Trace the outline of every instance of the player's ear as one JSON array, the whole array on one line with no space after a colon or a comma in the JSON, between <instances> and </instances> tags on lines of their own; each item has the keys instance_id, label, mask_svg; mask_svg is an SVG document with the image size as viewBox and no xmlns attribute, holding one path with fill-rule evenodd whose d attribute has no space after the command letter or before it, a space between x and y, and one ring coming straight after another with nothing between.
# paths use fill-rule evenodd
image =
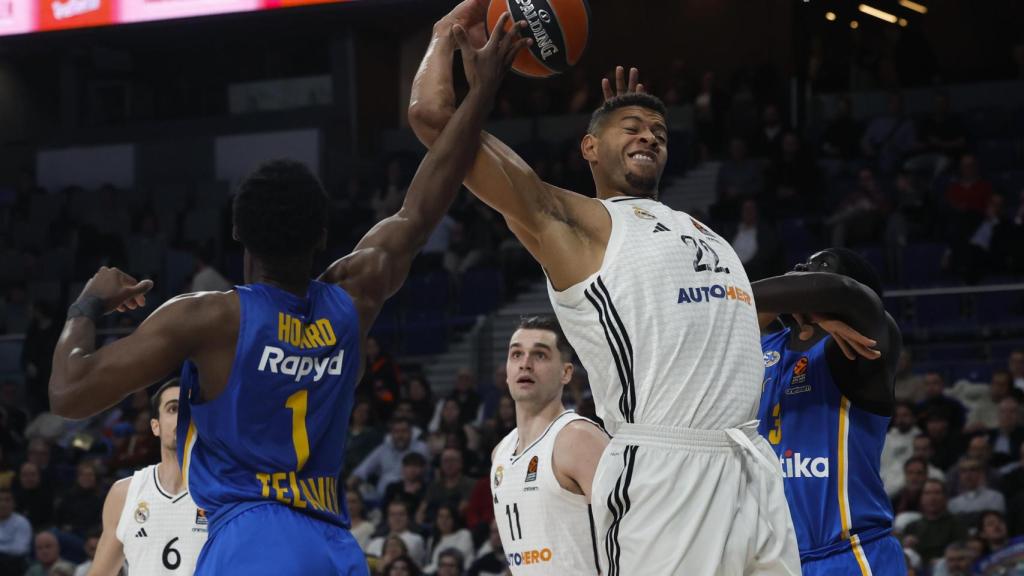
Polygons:
<instances>
[{"instance_id":1,"label":"player's ear","mask_svg":"<svg viewBox=\"0 0 1024 576\"><path fill-rule=\"evenodd\" d=\"M563 371L562 375L561 382L564 385L568 384L571 380L574 373L574 365L569 362L563 364Z\"/></svg>"},{"instance_id":2,"label":"player's ear","mask_svg":"<svg viewBox=\"0 0 1024 576\"><path fill-rule=\"evenodd\" d=\"M588 133L583 138L581 142L581 151L583 158L589 162L597 162L598 158L597 153L597 148L599 141L597 137Z\"/></svg>"},{"instance_id":3,"label":"player's ear","mask_svg":"<svg viewBox=\"0 0 1024 576\"><path fill-rule=\"evenodd\" d=\"M160 423L158 419L154 418L150 420L151 428L152 432L154 436L159 437L160 435Z\"/></svg>"}]
</instances>

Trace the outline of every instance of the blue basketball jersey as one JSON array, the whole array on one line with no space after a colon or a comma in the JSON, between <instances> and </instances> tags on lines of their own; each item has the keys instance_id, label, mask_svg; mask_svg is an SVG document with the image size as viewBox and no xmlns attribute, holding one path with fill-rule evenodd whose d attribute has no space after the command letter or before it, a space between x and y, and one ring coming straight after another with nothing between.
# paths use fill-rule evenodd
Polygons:
<instances>
[{"instance_id":1,"label":"blue basketball jersey","mask_svg":"<svg viewBox=\"0 0 1024 576\"><path fill-rule=\"evenodd\" d=\"M338 286L312 281L304 298L262 283L235 287L240 301L240 322L236 353L228 384L219 397L207 402L201 401L197 367L189 361L182 370L178 430L178 450L184 479L196 504L208 514L212 539L217 527L251 507L274 502L347 529L349 521L344 499L339 499L337 482L344 460L347 432L361 358L359 319L350 296Z\"/></svg>"},{"instance_id":2,"label":"blue basketball jersey","mask_svg":"<svg viewBox=\"0 0 1024 576\"><path fill-rule=\"evenodd\" d=\"M858 546L886 536L891 532L893 514L880 477L880 458L890 418L861 410L843 395L832 378L824 349L830 337L826 337L804 352L787 349L791 329L762 336L765 370L759 414L759 430L778 455L784 478L784 485L803 561L823 558L839 552L852 551L860 562L864 556Z\"/></svg>"}]
</instances>

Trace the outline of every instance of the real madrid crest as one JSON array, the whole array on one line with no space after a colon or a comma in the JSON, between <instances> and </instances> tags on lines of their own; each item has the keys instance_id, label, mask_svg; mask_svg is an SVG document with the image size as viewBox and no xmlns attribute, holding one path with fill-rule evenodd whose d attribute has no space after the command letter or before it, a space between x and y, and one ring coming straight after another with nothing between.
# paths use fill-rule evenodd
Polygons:
<instances>
[{"instance_id":1,"label":"real madrid crest","mask_svg":"<svg viewBox=\"0 0 1024 576\"><path fill-rule=\"evenodd\" d=\"M495 470L494 479L494 483L495 487L499 487L503 479L503 466L499 465Z\"/></svg>"},{"instance_id":2,"label":"real madrid crest","mask_svg":"<svg viewBox=\"0 0 1024 576\"><path fill-rule=\"evenodd\" d=\"M642 219L649 220L655 220L656 216L647 211L643 208L634 206L633 209L635 216Z\"/></svg>"},{"instance_id":3,"label":"real madrid crest","mask_svg":"<svg viewBox=\"0 0 1024 576\"><path fill-rule=\"evenodd\" d=\"M773 366L779 362L781 358L780 352L774 351L768 351L763 354L765 368Z\"/></svg>"},{"instance_id":4,"label":"real madrid crest","mask_svg":"<svg viewBox=\"0 0 1024 576\"><path fill-rule=\"evenodd\" d=\"M145 501L140 501L134 513L134 519L140 524L144 523L148 520L150 513L148 505Z\"/></svg>"}]
</instances>

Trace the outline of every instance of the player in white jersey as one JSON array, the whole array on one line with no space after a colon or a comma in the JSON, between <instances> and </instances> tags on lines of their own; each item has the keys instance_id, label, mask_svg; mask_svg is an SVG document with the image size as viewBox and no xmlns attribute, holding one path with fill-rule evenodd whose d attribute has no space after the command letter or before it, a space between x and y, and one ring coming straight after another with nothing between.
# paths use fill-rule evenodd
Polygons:
<instances>
[{"instance_id":1,"label":"player in white jersey","mask_svg":"<svg viewBox=\"0 0 1024 576\"><path fill-rule=\"evenodd\" d=\"M741 263L729 244L696 220L657 202L658 184L667 159L668 133L663 102L644 93L636 71L618 68L614 86L604 83L606 102L594 114L580 148L594 175L597 200L542 182L526 162L493 135L483 133L479 152L465 183L473 193L503 215L510 228L546 271L556 315L589 374L598 412L614 437L599 464L593 485L594 521L603 540L602 567L605 575L799 573L798 550L777 461L767 442L757 435L755 420L763 374L758 325L749 284ZM474 49L486 36L486 0L465 0L439 22L414 82L410 103L410 125L428 147L450 119L454 106L451 64L455 48L461 49L468 76L475 74Z\"/></svg>"},{"instance_id":2,"label":"player in white jersey","mask_svg":"<svg viewBox=\"0 0 1024 576\"><path fill-rule=\"evenodd\" d=\"M517 427L499 442L492 455L491 478L495 517L510 570L516 575L538 575L557 574L561 576L598 575L597 545L589 507L594 473L608 441L607 434L593 422L564 407L561 393L573 375L572 350L554 317L525 318L511 337L507 361L507 381L509 392L516 404Z\"/></svg>"},{"instance_id":3,"label":"player in white jersey","mask_svg":"<svg viewBox=\"0 0 1024 576\"><path fill-rule=\"evenodd\" d=\"M197 508L182 481L176 448L176 433L179 392L178 379L172 379L162 385L154 395L151 402L152 419L151 424L154 435L160 438L161 462L138 471L131 477L120 480L111 487L103 508L103 532L88 576L115 576L123 567L128 576L168 575L185 576L192 574L201 549L207 538L207 520L204 512Z\"/></svg>"}]
</instances>

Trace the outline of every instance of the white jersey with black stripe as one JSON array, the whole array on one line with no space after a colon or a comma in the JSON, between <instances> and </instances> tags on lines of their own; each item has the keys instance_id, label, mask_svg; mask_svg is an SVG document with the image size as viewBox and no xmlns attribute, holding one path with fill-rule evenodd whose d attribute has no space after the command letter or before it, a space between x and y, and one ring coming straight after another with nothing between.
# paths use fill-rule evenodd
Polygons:
<instances>
[{"instance_id":1,"label":"white jersey with black stripe","mask_svg":"<svg viewBox=\"0 0 1024 576\"><path fill-rule=\"evenodd\" d=\"M542 435L528 446L519 446L518 430L513 430L496 446L491 469L491 483L495 519L509 566L514 575L594 576L598 573L596 536L593 531L590 510L585 496L570 492L561 486L554 472L552 463L556 438L565 426L580 419L596 426L593 422L569 410L556 417Z\"/></svg>"},{"instance_id":2,"label":"white jersey with black stripe","mask_svg":"<svg viewBox=\"0 0 1024 576\"><path fill-rule=\"evenodd\" d=\"M611 234L601 268L588 279L559 293L548 283L550 298L563 330L587 369L598 415L613 435L620 422L698 429L729 429L755 418L764 370L757 319L750 286L741 262L729 243L692 217L651 199L619 197L602 201L612 218Z\"/></svg>"},{"instance_id":3,"label":"white jersey with black stripe","mask_svg":"<svg viewBox=\"0 0 1024 576\"><path fill-rule=\"evenodd\" d=\"M136 472L131 479L123 508L116 531L116 537L122 542L125 559L125 573L130 576L147 575L188 575L193 573L201 550L207 539L207 519L205 513L197 507L186 489L177 494L169 494L160 484L156 465L151 465Z\"/></svg>"}]
</instances>

